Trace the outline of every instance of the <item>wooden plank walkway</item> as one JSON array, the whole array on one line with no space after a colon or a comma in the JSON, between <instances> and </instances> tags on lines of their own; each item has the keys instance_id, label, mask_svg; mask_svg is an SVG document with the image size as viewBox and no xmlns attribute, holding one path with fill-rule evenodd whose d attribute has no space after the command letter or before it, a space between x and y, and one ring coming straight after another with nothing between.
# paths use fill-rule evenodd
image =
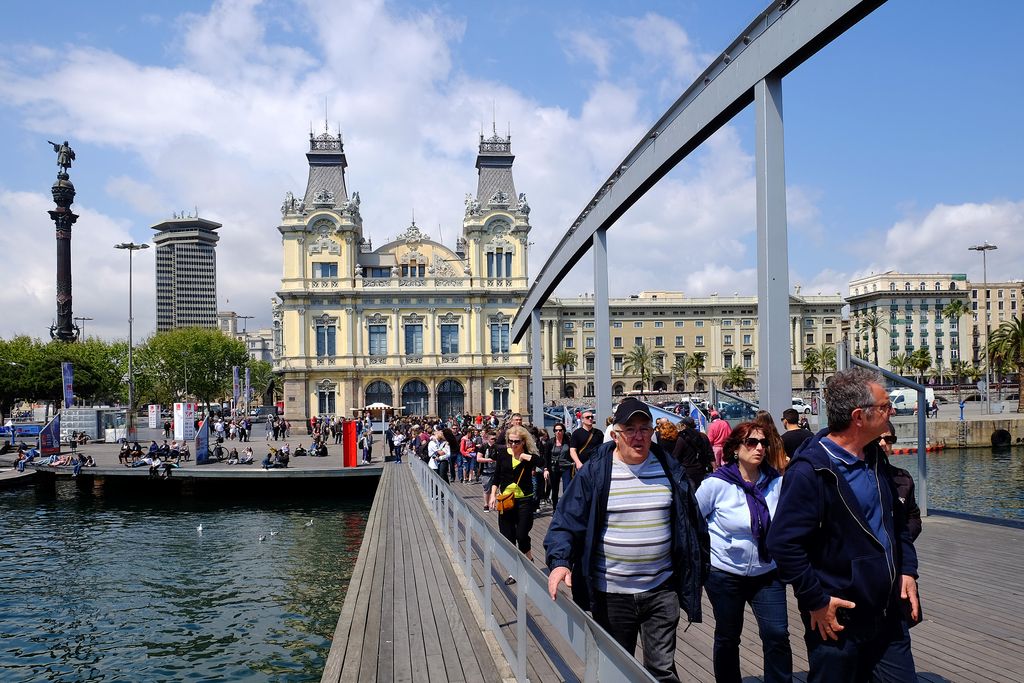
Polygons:
<instances>
[{"instance_id":1,"label":"wooden plank walkway","mask_svg":"<svg viewBox=\"0 0 1024 683\"><path fill-rule=\"evenodd\" d=\"M23 472L19 472L14 468L0 470L0 490L17 487L27 484L33 480L35 474L34 470L27 470Z\"/></svg>"},{"instance_id":2,"label":"wooden plank walkway","mask_svg":"<svg viewBox=\"0 0 1024 683\"><path fill-rule=\"evenodd\" d=\"M936 682L1024 683L1024 573L1021 569L1024 529L932 514L925 521L923 535L916 541L920 559L920 587L926 620L912 631L912 645L920 681ZM676 659L682 680L713 681L712 654L714 623L711 607L704 596L704 622L686 629L685 616L679 628ZM755 621L748 608L741 654L741 671L745 681L762 679L762 655ZM802 625L795 601L790 592L789 617L796 680L806 681L807 664ZM531 653L530 681L577 680L578 665L570 661L567 666L532 666L535 661L551 661L541 652ZM456 484L452 488L497 531L497 513L483 513L481 486ZM543 538L550 522L550 513L545 509L536 519L532 533L535 564L543 569ZM532 630L539 631L533 640L558 648L558 636L545 632L545 622L528 610ZM474 579L480 582L478 562L474 562Z\"/></svg>"}]
</instances>

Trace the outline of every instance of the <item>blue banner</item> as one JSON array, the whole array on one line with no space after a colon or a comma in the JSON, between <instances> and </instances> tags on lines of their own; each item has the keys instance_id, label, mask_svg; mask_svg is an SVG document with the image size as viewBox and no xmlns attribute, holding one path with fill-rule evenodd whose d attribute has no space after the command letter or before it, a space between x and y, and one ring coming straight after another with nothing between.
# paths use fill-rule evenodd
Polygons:
<instances>
[{"instance_id":1,"label":"blue banner","mask_svg":"<svg viewBox=\"0 0 1024 683\"><path fill-rule=\"evenodd\" d=\"M197 465L206 463L209 458L209 425L208 427L209 416L201 422L195 437L195 459Z\"/></svg>"},{"instance_id":2,"label":"blue banner","mask_svg":"<svg viewBox=\"0 0 1024 683\"><path fill-rule=\"evenodd\" d=\"M246 366L245 370L244 381L244 391L245 403L247 408L252 399L251 390L251 377L250 368Z\"/></svg>"},{"instance_id":3,"label":"blue banner","mask_svg":"<svg viewBox=\"0 0 1024 683\"><path fill-rule=\"evenodd\" d=\"M233 394L232 413L234 414L238 409L239 405L240 393L239 370L239 366L233 366L232 370L233 384Z\"/></svg>"},{"instance_id":4,"label":"blue banner","mask_svg":"<svg viewBox=\"0 0 1024 683\"><path fill-rule=\"evenodd\" d=\"M64 362L61 364L63 389L64 395L64 408L70 408L73 404L73 365L69 362Z\"/></svg>"},{"instance_id":5,"label":"blue banner","mask_svg":"<svg viewBox=\"0 0 1024 683\"><path fill-rule=\"evenodd\" d=\"M60 450L60 413L57 413L54 417L39 433L40 454L44 456L59 454Z\"/></svg>"},{"instance_id":6,"label":"blue banner","mask_svg":"<svg viewBox=\"0 0 1024 683\"><path fill-rule=\"evenodd\" d=\"M690 416L694 421L698 430L702 432L707 432L707 421L704 415L696 405L691 406Z\"/></svg>"}]
</instances>

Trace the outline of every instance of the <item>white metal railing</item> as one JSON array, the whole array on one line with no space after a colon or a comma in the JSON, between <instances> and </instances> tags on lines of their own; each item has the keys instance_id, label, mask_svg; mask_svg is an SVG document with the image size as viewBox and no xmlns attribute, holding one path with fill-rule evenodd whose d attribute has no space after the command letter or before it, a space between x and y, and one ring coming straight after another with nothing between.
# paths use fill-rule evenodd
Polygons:
<instances>
[{"instance_id":1,"label":"white metal railing","mask_svg":"<svg viewBox=\"0 0 1024 683\"><path fill-rule=\"evenodd\" d=\"M627 652L588 615L567 597L552 601L548 593L547 576L486 522L479 513L452 491L449 485L417 458L412 458L412 471L422 494L456 562L460 564L469 586L485 617L485 627L491 631L511 666L518 682L527 682L528 602L547 620L584 663L582 680L586 683L630 682L655 680L632 654ZM516 600L515 649L505 636L494 614L492 569L497 561L515 581ZM472 569L474 558L482 560L483 589L473 579ZM464 543L460 552L460 539Z\"/></svg>"}]
</instances>

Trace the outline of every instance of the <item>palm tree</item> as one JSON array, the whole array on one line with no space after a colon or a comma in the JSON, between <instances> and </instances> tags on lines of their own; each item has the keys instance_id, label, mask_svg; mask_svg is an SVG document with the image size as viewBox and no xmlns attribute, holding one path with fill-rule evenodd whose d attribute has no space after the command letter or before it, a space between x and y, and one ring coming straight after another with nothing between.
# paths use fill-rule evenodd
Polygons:
<instances>
[{"instance_id":1,"label":"palm tree","mask_svg":"<svg viewBox=\"0 0 1024 683\"><path fill-rule=\"evenodd\" d=\"M562 350L556 355L555 362L556 366L561 370L561 396L565 398L566 377L568 368L576 365L577 361L577 353L567 350Z\"/></svg>"},{"instance_id":2,"label":"palm tree","mask_svg":"<svg viewBox=\"0 0 1024 683\"><path fill-rule=\"evenodd\" d=\"M831 371L835 371L836 367L836 351L835 347L829 344L822 344L821 348L816 348L808 349L805 356L805 363L809 357L813 368L810 374L821 373L821 387L825 387L826 374ZM804 372L809 372L805 364Z\"/></svg>"},{"instance_id":3,"label":"palm tree","mask_svg":"<svg viewBox=\"0 0 1024 683\"><path fill-rule=\"evenodd\" d=\"M950 369L953 374L955 383L955 390L957 398L957 402L959 403L960 397L961 385L965 372L966 365L961 359L956 359L951 362L951 367Z\"/></svg>"},{"instance_id":4,"label":"palm tree","mask_svg":"<svg viewBox=\"0 0 1024 683\"><path fill-rule=\"evenodd\" d=\"M970 309L964 301L959 299L955 299L948 304L941 310L941 315L951 322L958 322L962 317L970 312Z\"/></svg>"},{"instance_id":5,"label":"palm tree","mask_svg":"<svg viewBox=\"0 0 1024 683\"><path fill-rule=\"evenodd\" d=\"M694 372L697 382L699 382L701 378L701 372L705 369L706 357L707 356L706 352L696 352L685 359L686 367Z\"/></svg>"},{"instance_id":6,"label":"palm tree","mask_svg":"<svg viewBox=\"0 0 1024 683\"><path fill-rule=\"evenodd\" d=\"M734 365L726 370L723 378L723 382L726 388L743 388L748 378L746 370L741 366Z\"/></svg>"},{"instance_id":7,"label":"palm tree","mask_svg":"<svg viewBox=\"0 0 1024 683\"><path fill-rule=\"evenodd\" d=\"M888 363L891 369L898 374L903 375L907 368L910 367L910 358L905 354L896 354L890 359Z\"/></svg>"},{"instance_id":8,"label":"palm tree","mask_svg":"<svg viewBox=\"0 0 1024 683\"><path fill-rule=\"evenodd\" d=\"M689 375L690 369L687 364L687 360L685 356L676 359L671 369L671 373L673 374L673 385L675 382L675 378L681 378L685 386L686 381ZM673 390L675 389L674 385Z\"/></svg>"},{"instance_id":9,"label":"palm tree","mask_svg":"<svg viewBox=\"0 0 1024 683\"><path fill-rule=\"evenodd\" d=\"M878 366L878 330L887 331L885 324L885 320L878 312L864 312L862 316L858 318L856 326L857 332L870 332L872 340L873 360L874 365Z\"/></svg>"},{"instance_id":10,"label":"palm tree","mask_svg":"<svg viewBox=\"0 0 1024 683\"><path fill-rule=\"evenodd\" d=\"M627 354L624 360L624 369L629 374L640 376L641 388L641 394L643 394L644 390L657 369L657 360L652 352L643 344L638 344Z\"/></svg>"},{"instance_id":11,"label":"palm tree","mask_svg":"<svg viewBox=\"0 0 1024 683\"><path fill-rule=\"evenodd\" d=\"M990 356L1000 359L1006 367L1013 367L1017 371L1018 391L1018 412L1024 408L1024 402L1020 397L1020 390L1024 376L1024 320L1014 317L1013 319L1003 322L991 335L989 345Z\"/></svg>"},{"instance_id":12,"label":"palm tree","mask_svg":"<svg viewBox=\"0 0 1024 683\"><path fill-rule=\"evenodd\" d=\"M932 366L932 360L929 349L921 347L912 352L909 359L909 366L918 372L919 381L923 383L925 373Z\"/></svg>"}]
</instances>

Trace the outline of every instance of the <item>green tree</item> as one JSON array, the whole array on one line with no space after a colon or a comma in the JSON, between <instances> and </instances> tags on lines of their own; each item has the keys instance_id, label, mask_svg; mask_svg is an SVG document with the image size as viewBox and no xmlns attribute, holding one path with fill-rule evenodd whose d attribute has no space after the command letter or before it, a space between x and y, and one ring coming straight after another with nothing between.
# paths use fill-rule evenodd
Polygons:
<instances>
[{"instance_id":1,"label":"green tree","mask_svg":"<svg viewBox=\"0 0 1024 683\"><path fill-rule=\"evenodd\" d=\"M681 379L685 385L689 375L690 369L687 364L687 358L684 356L676 358L670 370L673 375L673 384L675 383L675 379ZM674 385L671 389L675 390Z\"/></svg>"},{"instance_id":2,"label":"green tree","mask_svg":"<svg viewBox=\"0 0 1024 683\"><path fill-rule=\"evenodd\" d=\"M723 383L727 389L738 388L744 388L748 375L745 369L742 366L734 365L725 371L723 378Z\"/></svg>"},{"instance_id":3,"label":"green tree","mask_svg":"<svg viewBox=\"0 0 1024 683\"><path fill-rule=\"evenodd\" d=\"M910 367L910 358L905 354L897 354L890 358L888 363L891 369L898 374L903 375L907 368Z\"/></svg>"},{"instance_id":4,"label":"green tree","mask_svg":"<svg viewBox=\"0 0 1024 683\"><path fill-rule=\"evenodd\" d=\"M184 386L187 381L188 392L208 407L231 392L232 366L244 367L249 360L244 343L229 337L216 330L197 328L181 328L155 334L144 343L145 350L138 355L144 359L144 365L136 370L138 388L141 369L143 375L153 373L151 391L156 395L185 396ZM136 402L140 401L142 393L137 391Z\"/></svg>"},{"instance_id":5,"label":"green tree","mask_svg":"<svg viewBox=\"0 0 1024 683\"><path fill-rule=\"evenodd\" d=\"M254 360L250 359L246 365L250 370L250 384L254 397L263 397L271 387L274 381L273 367L271 363L260 360Z\"/></svg>"},{"instance_id":6,"label":"green tree","mask_svg":"<svg viewBox=\"0 0 1024 683\"><path fill-rule=\"evenodd\" d=\"M655 372L657 368L657 361L654 354L643 343L635 346L625 357L624 362L624 368L626 373L639 376L641 383L641 395L644 392Z\"/></svg>"},{"instance_id":7,"label":"green tree","mask_svg":"<svg viewBox=\"0 0 1024 683\"><path fill-rule=\"evenodd\" d=\"M997 359L1008 369L1012 368L1016 371L1018 384L1018 412L1024 408L1024 402L1020 398L1020 391L1024 377L1024 320L1016 317L1002 323L990 336L989 349L990 358Z\"/></svg>"},{"instance_id":8,"label":"green tree","mask_svg":"<svg viewBox=\"0 0 1024 683\"><path fill-rule=\"evenodd\" d=\"M878 335L879 331L887 331L884 319L878 312L866 312L857 318L856 329L857 333L869 333L872 341L873 364L878 366Z\"/></svg>"},{"instance_id":9,"label":"green tree","mask_svg":"<svg viewBox=\"0 0 1024 683\"><path fill-rule=\"evenodd\" d=\"M578 358L575 352L568 350L560 350L555 358L555 365L559 368L561 375L561 389L560 394L564 399L566 396L566 384L568 368L576 365Z\"/></svg>"},{"instance_id":10,"label":"green tree","mask_svg":"<svg viewBox=\"0 0 1024 683\"><path fill-rule=\"evenodd\" d=\"M699 382L701 378L701 373L705 368L707 352L697 352L685 358L686 367L694 373L697 382Z\"/></svg>"},{"instance_id":11,"label":"green tree","mask_svg":"<svg viewBox=\"0 0 1024 683\"><path fill-rule=\"evenodd\" d=\"M932 360L929 348L923 347L917 349L911 353L908 364L913 369L917 371L919 381L923 383L925 374L932 365Z\"/></svg>"},{"instance_id":12,"label":"green tree","mask_svg":"<svg viewBox=\"0 0 1024 683\"><path fill-rule=\"evenodd\" d=\"M35 358L39 351L40 343L26 336L19 336L9 340L0 340L0 416L9 415L17 400L30 400L34 398L34 390L29 367L35 364Z\"/></svg>"},{"instance_id":13,"label":"green tree","mask_svg":"<svg viewBox=\"0 0 1024 683\"><path fill-rule=\"evenodd\" d=\"M952 323L953 322L959 323L961 318L970 312L970 308L963 300L955 299L941 309L941 315Z\"/></svg>"}]
</instances>

